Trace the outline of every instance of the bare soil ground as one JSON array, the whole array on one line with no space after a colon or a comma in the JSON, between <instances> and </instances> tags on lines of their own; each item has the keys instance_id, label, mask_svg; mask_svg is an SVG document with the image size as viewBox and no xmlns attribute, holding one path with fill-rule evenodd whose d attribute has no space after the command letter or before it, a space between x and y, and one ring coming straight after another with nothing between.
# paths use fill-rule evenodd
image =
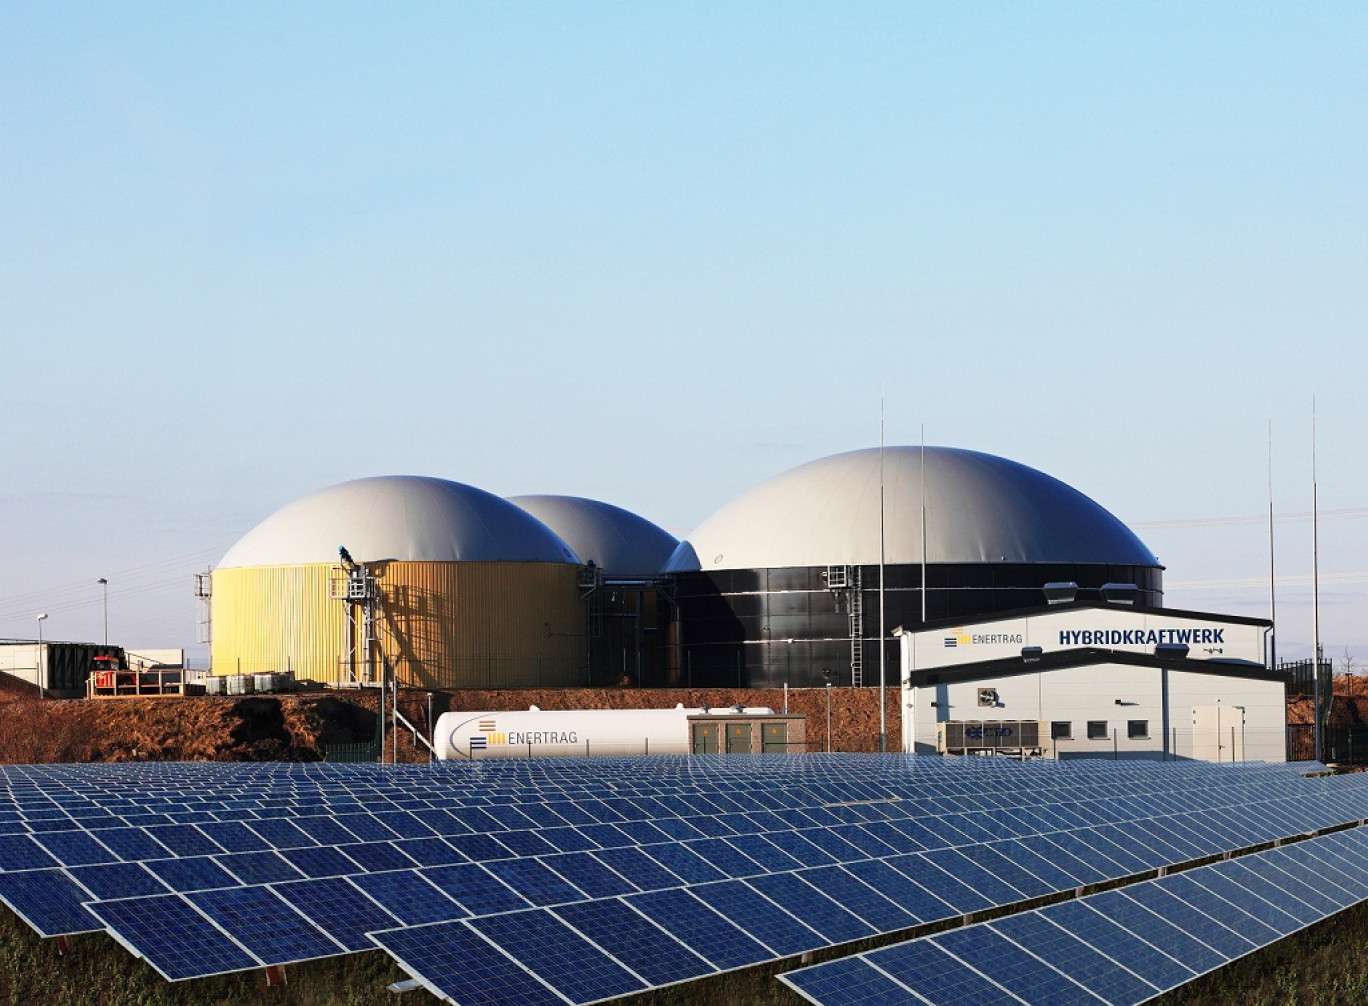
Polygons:
<instances>
[{"instance_id":1,"label":"bare soil ground","mask_svg":"<svg viewBox=\"0 0 1368 1006\"><path fill-rule=\"evenodd\" d=\"M24 692L0 690L0 763L26 763L178 760L321 761L327 745L369 741L374 733L377 698L374 692L316 691L284 695L41 701ZM400 710L420 731L428 732L429 707L434 717L448 710L494 711L519 710L535 705L548 710L615 708L669 708L680 702L689 707L762 706L783 710L784 690L650 690L600 689L494 690L447 692L402 691ZM790 690L788 712L807 715L807 751L827 750L827 702L831 713L831 749L838 751L878 751L879 722L877 689ZM890 748L900 743L897 691L887 692L887 729ZM401 728L394 748L401 760L423 759L423 752Z\"/></svg>"}]
</instances>

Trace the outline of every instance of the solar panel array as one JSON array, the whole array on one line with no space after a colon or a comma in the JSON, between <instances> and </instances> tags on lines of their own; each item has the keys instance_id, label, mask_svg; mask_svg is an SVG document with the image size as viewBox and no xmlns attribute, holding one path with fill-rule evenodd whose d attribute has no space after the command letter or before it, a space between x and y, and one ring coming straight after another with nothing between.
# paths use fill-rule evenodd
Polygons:
<instances>
[{"instance_id":1,"label":"solar panel array","mask_svg":"<svg viewBox=\"0 0 1368 1006\"><path fill-rule=\"evenodd\" d=\"M936 1006L976 1001L1134 1006L1368 899L1368 832L1356 828L1190 870L791 972L780 979L818 1006Z\"/></svg>"},{"instance_id":2,"label":"solar panel array","mask_svg":"<svg viewBox=\"0 0 1368 1006\"><path fill-rule=\"evenodd\" d=\"M1309 778L1280 766L1131 762L1041 762L844 755L455 762L416 766L187 763L0 767L0 898L44 936L106 930L171 981L381 948L435 992L455 1002L592 1002L1117 879L1368 818L1368 787L1355 776Z\"/></svg>"}]
</instances>

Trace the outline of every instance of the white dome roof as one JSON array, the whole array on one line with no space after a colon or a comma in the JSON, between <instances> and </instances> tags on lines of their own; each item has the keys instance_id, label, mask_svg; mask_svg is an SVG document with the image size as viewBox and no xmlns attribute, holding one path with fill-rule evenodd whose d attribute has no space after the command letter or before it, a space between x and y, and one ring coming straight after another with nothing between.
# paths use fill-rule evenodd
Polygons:
<instances>
[{"instance_id":1,"label":"white dome roof","mask_svg":"<svg viewBox=\"0 0 1368 1006\"><path fill-rule=\"evenodd\" d=\"M555 531L585 563L592 561L611 576L644 577L658 574L678 544L678 540L657 525L629 511L610 504L585 498L551 495L512 496L510 500Z\"/></svg>"},{"instance_id":2,"label":"white dome roof","mask_svg":"<svg viewBox=\"0 0 1368 1006\"><path fill-rule=\"evenodd\" d=\"M219 567L336 563L339 547L345 547L357 561L508 561L578 563L578 557L554 532L520 508L499 497L475 487L442 479L404 475L359 479L320 490L282 508L245 535L224 555Z\"/></svg>"},{"instance_id":3,"label":"white dome roof","mask_svg":"<svg viewBox=\"0 0 1368 1006\"><path fill-rule=\"evenodd\" d=\"M968 450L930 447L924 448L927 563L1058 562L1158 565L1157 559L1127 527L1097 503L1051 476L1009 460ZM776 568L847 564L870 565L879 563L880 450L876 448L839 454L805 464L762 483L713 514L681 544L666 566L667 571ZM922 448L888 447L883 453L885 561L890 564L921 563Z\"/></svg>"}]
</instances>

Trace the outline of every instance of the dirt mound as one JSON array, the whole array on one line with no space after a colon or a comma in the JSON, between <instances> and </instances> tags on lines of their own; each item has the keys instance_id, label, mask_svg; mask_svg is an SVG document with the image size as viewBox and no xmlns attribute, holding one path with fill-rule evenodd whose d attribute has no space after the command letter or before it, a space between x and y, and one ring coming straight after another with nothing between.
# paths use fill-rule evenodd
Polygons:
<instances>
[{"instance_id":1,"label":"dirt mound","mask_svg":"<svg viewBox=\"0 0 1368 1006\"><path fill-rule=\"evenodd\" d=\"M161 760L321 761L328 745L371 741L375 734L377 694L348 691L273 696L44 701L18 696L0 702L0 763ZM420 732L429 733L429 712L522 710L533 704L548 710L635 708L762 706L783 710L784 690L595 689L495 690L444 692L404 691L400 697L400 711ZM827 704L829 699L833 751L877 751L879 726L877 689L792 689L788 694L788 712L807 715L808 750L827 750ZM392 739L391 751L402 761L423 760L426 752L403 726ZM887 727L890 745L895 747L901 734L896 690L888 690Z\"/></svg>"}]
</instances>

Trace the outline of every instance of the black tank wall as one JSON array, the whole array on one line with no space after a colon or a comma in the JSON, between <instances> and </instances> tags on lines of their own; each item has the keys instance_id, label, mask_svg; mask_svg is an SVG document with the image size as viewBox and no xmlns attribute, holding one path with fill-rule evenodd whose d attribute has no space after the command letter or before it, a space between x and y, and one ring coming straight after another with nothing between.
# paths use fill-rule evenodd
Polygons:
<instances>
[{"instance_id":1,"label":"black tank wall","mask_svg":"<svg viewBox=\"0 0 1368 1006\"><path fill-rule=\"evenodd\" d=\"M678 681L685 687L821 687L827 680L822 671L831 671L833 685L851 685L851 629L848 611L850 591L833 591L826 586L827 566L680 573L675 575L675 628L679 646ZM1043 583L1071 581L1079 585L1078 600L1102 601L1100 589L1106 583L1134 583L1141 589L1138 607L1157 608L1162 605L1162 568L1119 564L996 564L936 564L927 566L927 620L981 617L1044 604ZM884 567L885 625L890 637L893 627L914 628L921 624L921 566L891 565ZM863 684L877 686L879 617L878 566L859 567L863 608ZM896 685L898 651L895 639L887 640L888 686Z\"/></svg>"}]
</instances>

